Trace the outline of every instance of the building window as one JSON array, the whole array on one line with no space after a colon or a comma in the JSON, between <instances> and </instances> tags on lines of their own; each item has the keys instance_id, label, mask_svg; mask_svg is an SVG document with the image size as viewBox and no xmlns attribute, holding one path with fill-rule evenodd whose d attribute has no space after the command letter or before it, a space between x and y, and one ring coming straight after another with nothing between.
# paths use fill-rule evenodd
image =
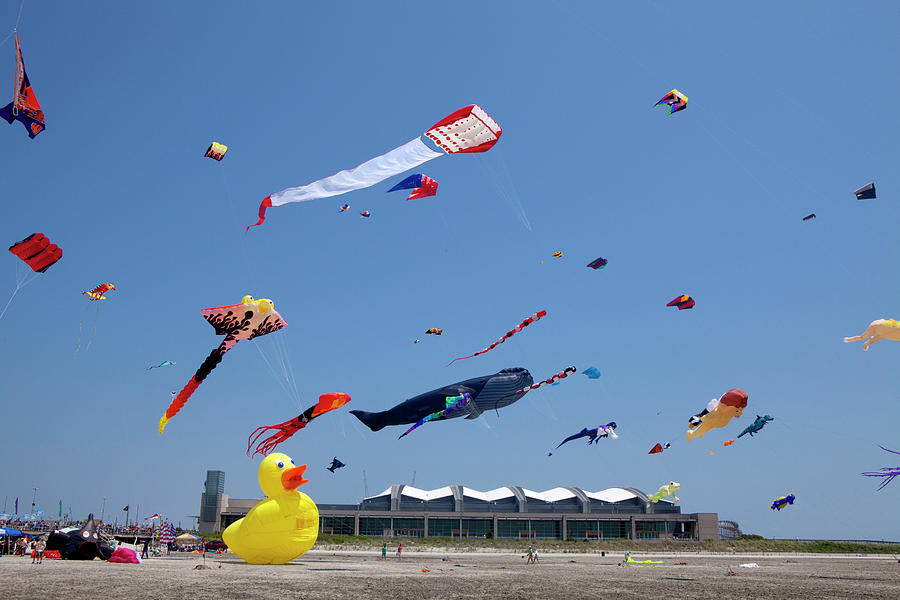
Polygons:
<instances>
[{"instance_id":1,"label":"building window","mask_svg":"<svg viewBox=\"0 0 900 600\"><path fill-rule=\"evenodd\" d=\"M453 534L454 531L458 532L459 528L459 519L451 519L429 518L428 522L429 532L429 537L460 537L459 533Z\"/></svg>"},{"instance_id":2,"label":"building window","mask_svg":"<svg viewBox=\"0 0 900 600\"><path fill-rule=\"evenodd\" d=\"M493 519L462 519L460 530L467 532L467 537L474 538L485 538L489 532L493 534Z\"/></svg>"},{"instance_id":3,"label":"building window","mask_svg":"<svg viewBox=\"0 0 900 600\"><path fill-rule=\"evenodd\" d=\"M637 539L653 539L664 538L666 533L666 521L636 521L635 527L636 531L635 535Z\"/></svg>"},{"instance_id":4,"label":"building window","mask_svg":"<svg viewBox=\"0 0 900 600\"><path fill-rule=\"evenodd\" d=\"M568 539L573 540L593 539L595 540L599 539L600 532L599 529L599 522L596 520L575 520L569 519L567 522L567 535Z\"/></svg>"},{"instance_id":5,"label":"building window","mask_svg":"<svg viewBox=\"0 0 900 600\"><path fill-rule=\"evenodd\" d=\"M600 539L625 539L629 538L630 530L630 521L599 521Z\"/></svg>"},{"instance_id":6,"label":"building window","mask_svg":"<svg viewBox=\"0 0 900 600\"><path fill-rule=\"evenodd\" d=\"M517 519L499 519L497 525L499 539L527 539L532 537L529 527L529 521Z\"/></svg>"},{"instance_id":7,"label":"building window","mask_svg":"<svg viewBox=\"0 0 900 600\"><path fill-rule=\"evenodd\" d=\"M424 518L393 518L393 535L396 537L424 537Z\"/></svg>"},{"instance_id":8,"label":"building window","mask_svg":"<svg viewBox=\"0 0 900 600\"><path fill-rule=\"evenodd\" d=\"M360 536L383 537L390 537L391 533L391 518L366 517L360 517Z\"/></svg>"},{"instance_id":9,"label":"building window","mask_svg":"<svg viewBox=\"0 0 900 600\"><path fill-rule=\"evenodd\" d=\"M561 520L531 520L530 523L531 537L538 539L561 539Z\"/></svg>"},{"instance_id":10,"label":"building window","mask_svg":"<svg viewBox=\"0 0 900 600\"><path fill-rule=\"evenodd\" d=\"M320 516L320 532L335 535L355 535L355 519L352 517L342 517Z\"/></svg>"},{"instance_id":11,"label":"building window","mask_svg":"<svg viewBox=\"0 0 900 600\"><path fill-rule=\"evenodd\" d=\"M223 530L233 523L239 520L245 516L247 516L243 514L223 514L221 517L221 530Z\"/></svg>"}]
</instances>

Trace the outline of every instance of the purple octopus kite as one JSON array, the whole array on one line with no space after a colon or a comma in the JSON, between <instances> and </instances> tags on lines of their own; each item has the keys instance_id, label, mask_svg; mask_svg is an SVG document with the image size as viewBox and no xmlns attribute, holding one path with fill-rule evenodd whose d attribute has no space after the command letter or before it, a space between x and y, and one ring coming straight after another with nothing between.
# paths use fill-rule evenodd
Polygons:
<instances>
[{"instance_id":1,"label":"purple octopus kite","mask_svg":"<svg viewBox=\"0 0 900 600\"><path fill-rule=\"evenodd\" d=\"M894 478L900 476L900 467L884 467L879 471L862 473L862 475L872 477L881 477L886 478L878 489L880 490L890 483ZM879 446L885 451L900 455L900 452L890 450L882 446Z\"/></svg>"}]
</instances>

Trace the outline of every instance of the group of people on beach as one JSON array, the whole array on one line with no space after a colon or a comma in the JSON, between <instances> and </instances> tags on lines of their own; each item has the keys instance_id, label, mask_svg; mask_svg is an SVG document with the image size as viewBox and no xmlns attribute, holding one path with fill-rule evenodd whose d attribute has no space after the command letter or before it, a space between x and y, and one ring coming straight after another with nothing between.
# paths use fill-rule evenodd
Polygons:
<instances>
[{"instance_id":1,"label":"group of people on beach","mask_svg":"<svg viewBox=\"0 0 900 600\"><path fill-rule=\"evenodd\" d=\"M41 564L46 546L46 540L44 536L38 536L30 539L26 536L19 539L9 551L9 554L22 556L26 557L30 555L32 558L32 564Z\"/></svg>"},{"instance_id":2,"label":"group of people on beach","mask_svg":"<svg viewBox=\"0 0 900 600\"><path fill-rule=\"evenodd\" d=\"M387 549L387 543L385 542L382 547L381 552L381 559L386 561ZM396 551L396 555L398 560L402 560L402 544L398 544L397 550Z\"/></svg>"}]
</instances>

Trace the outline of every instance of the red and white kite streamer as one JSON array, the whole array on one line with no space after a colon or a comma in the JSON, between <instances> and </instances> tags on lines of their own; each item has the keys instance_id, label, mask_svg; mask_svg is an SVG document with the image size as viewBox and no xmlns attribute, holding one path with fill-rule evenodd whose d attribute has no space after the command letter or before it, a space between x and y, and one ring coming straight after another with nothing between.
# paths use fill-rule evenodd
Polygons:
<instances>
[{"instance_id":1,"label":"red and white kite streamer","mask_svg":"<svg viewBox=\"0 0 900 600\"><path fill-rule=\"evenodd\" d=\"M473 104L460 109L441 120L422 135L397 148L354 167L305 185L285 189L267 196L262 202L259 209L259 221L250 227L262 224L266 216L266 208L334 196L371 186L393 176L414 168L428 161L446 154L484 152L490 149L499 139L503 129L481 107ZM425 142L425 138L431 141L430 145Z\"/></svg>"},{"instance_id":2,"label":"red and white kite streamer","mask_svg":"<svg viewBox=\"0 0 900 600\"><path fill-rule=\"evenodd\" d=\"M519 395L542 387L548 385L552 385L578 371L575 366L571 366L543 381L526 387L513 393L513 395Z\"/></svg>"},{"instance_id":3,"label":"red and white kite streamer","mask_svg":"<svg viewBox=\"0 0 900 600\"><path fill-rule=\"evenodd\" d=\"M462 360L474 357L487 352L491 350L511 337L516 333L521 331L529 325L546 316L547 314L546 310L542 310L537 312L532 316L525 319L513 329L509 331L497 341L486 348L473 354L468 356L455 358L447 366L458 360Z\"/></svg>"}]
</instances>

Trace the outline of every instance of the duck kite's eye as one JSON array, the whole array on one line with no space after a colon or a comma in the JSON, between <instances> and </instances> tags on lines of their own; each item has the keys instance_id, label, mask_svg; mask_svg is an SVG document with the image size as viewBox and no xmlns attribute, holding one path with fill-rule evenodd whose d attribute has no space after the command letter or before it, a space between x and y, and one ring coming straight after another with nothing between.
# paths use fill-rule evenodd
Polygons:
<instances>
[{"instance_id":1,"label":"duck kite's eye","mask_svg":"<svg viewBox=\"0 0 900 600\"><path fill-rule=\"evenodd\" d=\"M284 464L282 461L278 461L276 466L280 469L283 469L285 465Z\"/></svg>"}]
</instances>

